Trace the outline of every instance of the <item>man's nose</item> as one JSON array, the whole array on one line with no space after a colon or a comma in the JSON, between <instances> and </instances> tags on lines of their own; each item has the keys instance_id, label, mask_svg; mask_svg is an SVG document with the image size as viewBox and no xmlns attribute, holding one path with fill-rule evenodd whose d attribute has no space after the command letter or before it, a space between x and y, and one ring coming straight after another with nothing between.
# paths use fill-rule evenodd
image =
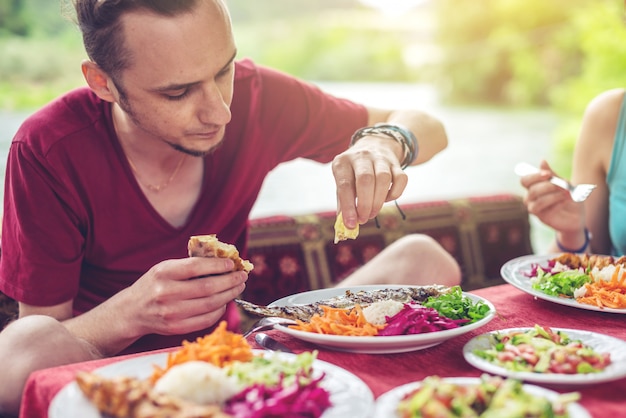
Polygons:
<instances>
[{"instance_id":1,"label":"man's nose","mask_svg":"<svg viewBox=\"0 0 626 418\"><path fill-rule=\"evenodd\" d=\"M229 105L223 92L216 84L213 84L208 86L204 89L198 104L198 117L203 124L225 125L231 120L231 113Z\"/></svg>"}]
</instances>

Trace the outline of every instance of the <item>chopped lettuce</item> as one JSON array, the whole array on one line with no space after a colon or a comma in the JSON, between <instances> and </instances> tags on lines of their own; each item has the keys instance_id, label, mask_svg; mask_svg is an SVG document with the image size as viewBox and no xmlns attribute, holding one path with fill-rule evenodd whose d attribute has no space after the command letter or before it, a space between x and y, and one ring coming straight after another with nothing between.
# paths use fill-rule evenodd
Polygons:
<instances>
[{"instance_id":1,"label":"chopped lettuce","mask_svg":"<svg viewBox=\"0 0 626 418\"><path fill-rule=\"evenodd\" d=\"M489 306L482 301L475 301L463 294L460 286L454 286L450 292L434 297L430 297L421 305L437 310L441 315L451 319L468 319L467 323L474 323L483 318L488 314L490 310Z\"/></svg>"},{"instance_id":2,"label":"chopped lettuce","mask_svg":"<svg viewBox=\"0 0 626 418\"><path fill-rule=\"evenodd\" d=\"M581 287L586 283L592 282L591 276L582 270L569 270L552 273L539 268L536 271L536 275L532 280L532 288L552 296L564 296L573 298L575 290Z\"/></svg>"},{"instance_id":3,"label":"chopped lettuce","mask_svg":"<svg viewBox=\"0 0 626 418\"><path fill-rule=\"evenodd\" d=\"M317 356L317 351L311 352L304 352L292 358L287 358L276 355L271 355L276 353L269 353L262 357L256 355L250 362L235 362L230 366L228 374L237 378L240 383L246 386L258 383L267 386L275 386L279 384L290 385L294 382L298 373L300 374L300 379L306 378L310 378L312 370L312 365Z\"/></svg>"}]
</instances>

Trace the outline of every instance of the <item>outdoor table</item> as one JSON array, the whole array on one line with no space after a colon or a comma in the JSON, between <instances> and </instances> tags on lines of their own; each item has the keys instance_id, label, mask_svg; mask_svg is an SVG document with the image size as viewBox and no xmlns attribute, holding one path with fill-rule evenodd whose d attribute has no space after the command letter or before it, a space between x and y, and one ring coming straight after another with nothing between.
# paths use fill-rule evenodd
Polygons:
<instances>
[{"instance_id":1,"label":"outdoor table","mask_svg":"<svg viewBox=\"0 0 626 418\"><path fill-rule=\"evenodd\" d=\"M567 306L536 298L508 284L470 291L492 302L498 311L495 318L487 325L429 348L411 352L392 354L361 354L330 350L299 340L278 331L270 331L271 335L291 348L297 353L317 349L319 359L335 364L353 373L365 382L376 397L402 384L421 380L430 375L437 375L441 377L477 377L484 373L466 362L462 353L463 345L473 337L494 330L519 327L531 327L537 324L550 327L593 331L626 340L626 318L622 314L588 310ZM80 370L89 371L122 360L145 354L141 353L69 365L37 371L30 376L25 388L20 418L46 417L49 406L55 395L67 384L73 380L76 372ZM584 386L559 387L542 385L548 389L564 392L578 391L581 395L580 403L594 417L611 417L626 416L626 378L615 381Z\"/></svg>"}]
</instances>

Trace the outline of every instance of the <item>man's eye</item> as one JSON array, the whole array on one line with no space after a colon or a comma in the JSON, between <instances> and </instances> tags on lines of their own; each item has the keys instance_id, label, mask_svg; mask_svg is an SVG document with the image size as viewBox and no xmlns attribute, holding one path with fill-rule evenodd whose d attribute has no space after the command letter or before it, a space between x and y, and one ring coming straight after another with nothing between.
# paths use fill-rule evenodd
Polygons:
<instances>
[{"instance_id":1,"label":"man's eye","mask_svg":"<svg viewBox=\"0 0 626 418\"><path fill-rule=\"evenodd\" d=\"M176 100L180 100L187 96L189 92L189 90L185 90L180 93L174 94L166 94L165 96L168 100L172 100L174 101Z\"/></svg>"}]
</instances>

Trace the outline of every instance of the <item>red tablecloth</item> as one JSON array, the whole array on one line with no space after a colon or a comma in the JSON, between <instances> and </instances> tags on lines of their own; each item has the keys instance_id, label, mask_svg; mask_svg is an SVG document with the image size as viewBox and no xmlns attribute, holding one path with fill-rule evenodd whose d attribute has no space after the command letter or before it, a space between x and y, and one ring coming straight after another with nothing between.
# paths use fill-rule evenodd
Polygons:
<instances>
[{"instance_id":1,"label":"red tablecloth","mask_svg":"<svg viewBox=\"0 0 626 418\"><path fill-rule=\"evenodd\" d=\"M509 285L502 285L476 290L471 292L490 300L497 307L498 315L486 326L427 349L406 353L381 355L375 354L358 354L321 349L318 358L338 365L350 371L362 379L371 389L376 397L399 385L422 379L429 375L438 375L442 377L467 376L479 376L482 372L469 365L463 358L462 347L470 338L488 331L507 328L532 326L536 324L546 326L594 331L626 340L626 319L623 315L579 309L537 299ZM77 370L92 370L133 355L75 364L39 371L32 374L26 384L20 418L45 417L50 403L59 390L72 380ZM580 403L595 417L626 417L626 379L583 387L567 388L547 387L560 392L579 391L582 396ZM274 336L298 352L320 348L272 330Z\"/></svg>"}]
</instances>

